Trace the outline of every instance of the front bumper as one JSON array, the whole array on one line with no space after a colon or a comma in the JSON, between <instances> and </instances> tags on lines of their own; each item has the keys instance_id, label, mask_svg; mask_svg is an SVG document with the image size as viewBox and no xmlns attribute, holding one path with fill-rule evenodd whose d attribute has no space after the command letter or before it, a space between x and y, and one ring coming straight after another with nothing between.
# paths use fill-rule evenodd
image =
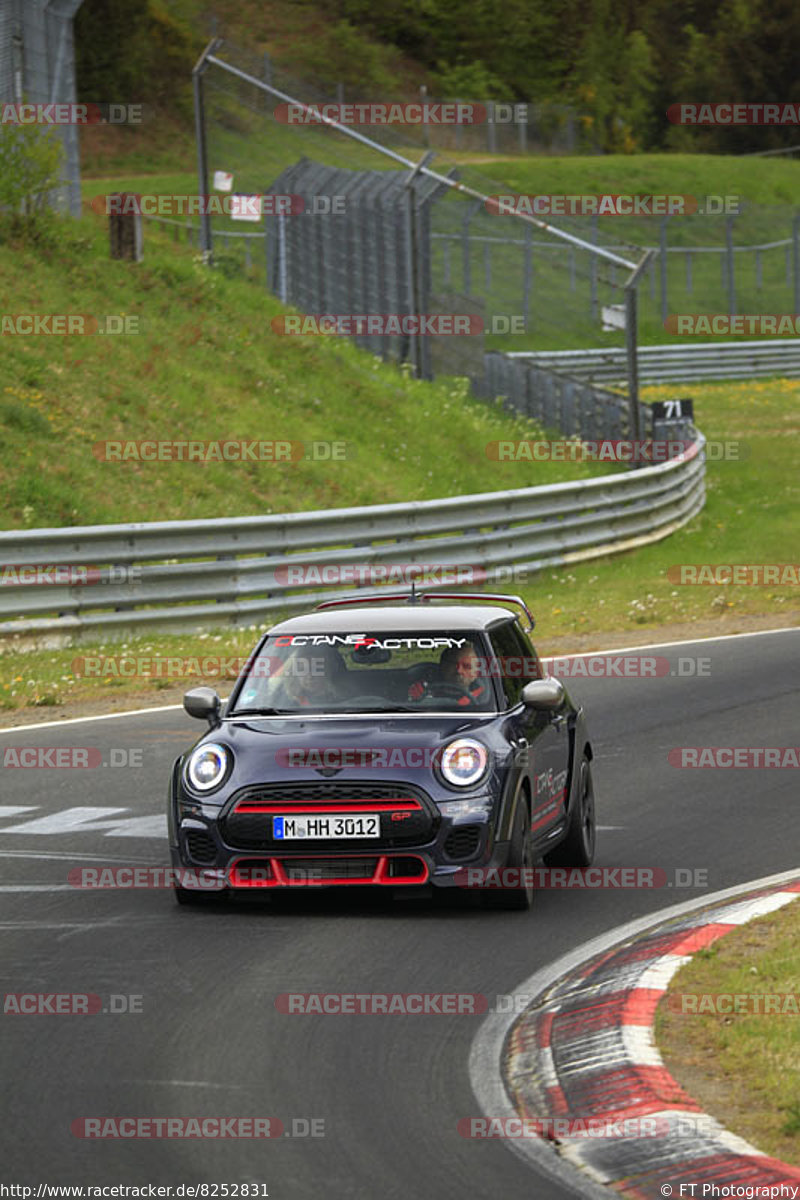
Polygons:
<instances>
[{"instance_id":1,"label":"front bumper","mask_svg":"<svg viewBox=\"0 0 800 1200\"><path fill-rule=\"evenodd\" d=\"M446 816L422 789L404 789L404 798L396 804L399 821L388 804L381 812L381 837L334 842L318 840L287 844L272 839L272 817L306 811L309 801L276 805L273 797L261 795L254 802L253 789L243 789L218 809L204 804L173 811L171 846L173 867L182 872L197 872L205 879L236 891L281 890L302 887L418 887L429 884L439 887L457 886L456 877L467 867L500 868L506 864L508 845L494 840L494 809L490 796L485 796L485 811L481 819ZM417 810L409 807L409 797L418 802ZM364 799L364 811L376 804ZM325 809L333 814L337 804L332 803Z\"/></svg>"}]
</instances>

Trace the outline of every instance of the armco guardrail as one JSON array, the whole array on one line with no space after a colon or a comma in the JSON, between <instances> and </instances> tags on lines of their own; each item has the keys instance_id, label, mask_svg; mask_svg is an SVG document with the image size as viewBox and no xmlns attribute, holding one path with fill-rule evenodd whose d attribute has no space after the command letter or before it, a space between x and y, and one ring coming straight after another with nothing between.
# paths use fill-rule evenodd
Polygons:
<instances>
[{"instance_id":1,"label":"armco guardrail","mask_svg":"<svg viewBox=\"0 0 800 1200\"><path fill-rule=\"evenodd\" d=\"M773 376L800 377L800 338L669 346L640 346L637 351L639 384L670 382L692 382ZM626 381L626 358L624 349L602 348L579 350L510 353L507 357L526 360L537 366L583 380L624 385Z\"/></svg>"},{"instance_id":2,"label":"armco guardrail","mask_svg":"<svg viewBox=\"0 0 800 1200\"><path fill-rule=\"evenodd\" d=\"M434 564L473 569L461 582L475 584L475 566L486 570L485 582L495 585L519 579L518 574L622 551L666 536L695 516L704 503L705 443L701 435L682 455L665 463L582 481L427 501L272 516L0 532L0 637L49 638L52 644L160 628L188 630L254 622L269 616L308 607L346 587L347 566L395 567ZM58 567L92 567L91 582L61 584L56 581ZM47 566L48 576L21 569ZM439 586L453 588L451 577L439 581Z\"/></svg>"},{"instance_id":3,"label":"armco guardrail","mask_svg":"<svg viewBox=\"0 0 800 1200\"><path fill-rule=\"evenodd\" d=\"M542 427L557 429L567 437L579 437L586 441L633 438L631 405L627 394L601 386L594 380L577 378L565 369L557 369L540 363L533 355L513 354L490 351L484 355L484 376L481 381L473 380L473 391L480 396L505 397L506 407L530 418ZM642 437L651 437L653 422L651 405L639 402L639 425Z\"/></svg>"}]
</instances>

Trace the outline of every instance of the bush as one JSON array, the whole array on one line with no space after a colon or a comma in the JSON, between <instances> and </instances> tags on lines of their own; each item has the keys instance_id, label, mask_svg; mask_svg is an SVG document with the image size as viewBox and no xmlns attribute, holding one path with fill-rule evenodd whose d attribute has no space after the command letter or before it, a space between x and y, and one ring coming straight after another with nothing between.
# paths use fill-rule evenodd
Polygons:
<instances>
[{"instance_id":1,"label":"bush","mask_svg":"<svg viewBox=\"0 0 800 1200\"><path fill-rule=\"evenodd\" d=\"M11 214L12 224L31 225L36 214L46 206L48 192L60 184L63 155L63 146L57 133L53 130L47 131L34 124L9 124L0 125L0 208Z\"/></svg>"}]
</instances>

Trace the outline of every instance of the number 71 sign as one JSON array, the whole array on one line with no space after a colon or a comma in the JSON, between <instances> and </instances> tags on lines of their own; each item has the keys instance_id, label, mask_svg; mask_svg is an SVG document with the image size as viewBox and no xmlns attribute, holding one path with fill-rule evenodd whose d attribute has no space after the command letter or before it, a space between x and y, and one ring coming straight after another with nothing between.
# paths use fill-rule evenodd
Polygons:
<instances>
[{"instance_id":1,"label":"number 71 sign","mask_svg":"<svg viewBox=\"0 0 800 1200\"><path fill-rule=\"evenodd\" d=\"M679 399L653 402L652 407L652 413L654 421L682 421L693 420L693 400L689 397Z\"/></svg>"}]
</instances>

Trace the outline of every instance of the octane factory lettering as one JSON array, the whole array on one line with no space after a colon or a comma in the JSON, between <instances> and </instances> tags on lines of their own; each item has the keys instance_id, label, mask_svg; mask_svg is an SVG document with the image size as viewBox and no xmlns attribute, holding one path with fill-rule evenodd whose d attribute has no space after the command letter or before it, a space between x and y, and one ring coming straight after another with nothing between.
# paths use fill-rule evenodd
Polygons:
<instances>
[{"instance_id":1,"label":"octane factory lettering","mask_svg":"<svg viewBox=\"0 0 800 1200\"><path fill-rule=\"evenodd\" d=\"M393 649L416 647L423 649L434 649L440 647L460 647L465 644L466 639L412 637L376 639L363 634L331 635L280 635L275 638L275 646L324 645L337 645L352 646L356 648Z\"/></svg>"}]
</instances>

